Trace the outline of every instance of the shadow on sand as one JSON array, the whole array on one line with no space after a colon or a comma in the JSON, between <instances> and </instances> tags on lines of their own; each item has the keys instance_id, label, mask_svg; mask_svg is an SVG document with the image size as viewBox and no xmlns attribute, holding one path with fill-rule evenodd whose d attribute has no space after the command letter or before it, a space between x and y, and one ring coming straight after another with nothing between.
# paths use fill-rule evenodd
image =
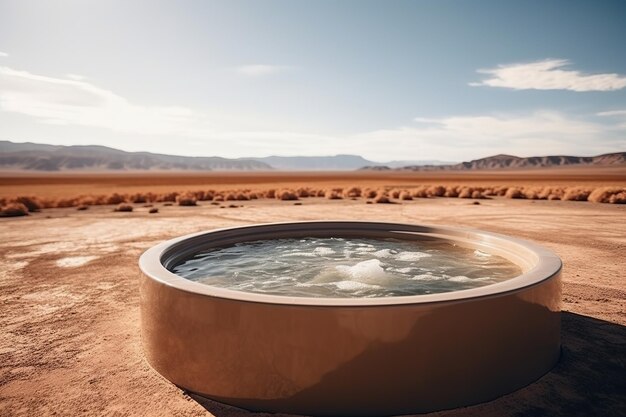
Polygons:
<instances>
[{"instance_id":1,"label":"shadow on sand","mask_svg":"<svg viewBox=\"0 0 626 417\"><path fill-rule=\"evenodd\" d=\"M562 312L562 355L560 361L553 370L536 382L513 393L489 402L470 407L434 413L431 415L440 416L490 415L497 416L613 416L626 415L626 327L589 317L567 312ZM189 394L194 400L212 414L218 417L268 416L277 414L254 413L204 398L194 394Z\"/></svg>"}]
</instances>

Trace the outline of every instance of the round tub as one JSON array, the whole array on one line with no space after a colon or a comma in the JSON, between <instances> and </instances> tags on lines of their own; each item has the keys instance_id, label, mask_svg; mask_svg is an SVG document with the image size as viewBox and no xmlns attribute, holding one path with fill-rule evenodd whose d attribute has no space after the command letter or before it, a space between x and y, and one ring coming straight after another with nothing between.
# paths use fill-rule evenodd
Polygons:
<instances>
[{"instance_id":1,"label":"round tub","mask_svg":"<svg viewBox=\"0 0 626 417\"><path fill-rule=\"evenodd\" d=\"M418 413L460 407L487 401L520 388L538 379L554 366L560 355L561 261L554 253L529 242L471 229L357 221L318 221L266 224L222 229L169 240L150 249L140 257L142 340L147 360L154 369L176 385L215 400L253 410L314 415L381 415ZM499 283L473 289L436 294L377 298L307 298L248 293L213 287L191 281L169 272L170 268L198 251L249 241L293 237L357 237L411 239L445 239L460 245L503 256L522 268L522 275Z\"/></svg>"}]
</instances>

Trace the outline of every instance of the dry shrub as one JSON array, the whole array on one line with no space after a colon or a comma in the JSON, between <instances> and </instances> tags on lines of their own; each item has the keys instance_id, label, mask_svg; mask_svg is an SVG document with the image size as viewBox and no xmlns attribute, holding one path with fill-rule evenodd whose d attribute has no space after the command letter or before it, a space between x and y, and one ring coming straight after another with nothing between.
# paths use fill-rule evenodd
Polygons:
<instances>
[{"instance_id":1,"label":"dry shrub","mask_svg":"<svg viewBox=\"0 0 626 417\"><path fill-rule=\"evenodd\" d=\"M237 196L233 193L228 193L225 197L225 201L233 201L237 200Z\"/></svg>"},{"instance_id":2,"label":"dry shrub","mask_svg":"<svg viewBox=\"0 0 626 417\"><path fill-rule=\"evenodd\" d=\"M133 206L129 204L125 203L120 203L114 210L114 211L119 212L132 212L133 210Z\"/></svg>"},{"instance_id":3,"label":"dry shrub","mask_svg":"<svg viewBox=\"0 0 626 417\"><path fill-rule=\"evenodd\" d=\"M178 193L176 192L169 192L171 193L167 193L161 194L159 195L156 201L159 202L176 202L176 197L177 199Z\"/></svg>"},{"instance_id":4,"label":"dry shrub","mask_svg":"<svg viewBox=\"0 0 626 417\"><path fill-rule=\"evenodd\" d=\"M90 207L87 205L79 205L76 209L79 211L83 211L88 209Z\"/></svg>"},{"instance_id":5,"label":"dry shrub","mask_svg":"<svg viewBox=\"0 0 626 417\"><path fill-rule=\"evenodd\" d=\"M298 196L297 195L294 191L290 190L281 190L277 193L276 194L276 198L277 198L284 201L297 200L298 200Z\"/></svg>"},{"instance_id":6,"label":"dry shrub","mask_svg":"<svg viewBox=\"0 0 626 417\"><path fill-rule=\"evenodd\" d=\"M125 202L125 197L117 193L112 193L114 194L109 195L106 201L106 204L119 204Z\"/></svg>"},{"instance_id":7,"label":"dry shrub","mask_svg":"<svg viewBox=\"0 0 626 417\"><path fill-rule=\"evenodd\" d=\"M325 198L332 200L336 200L343 199L341 192L336 191L336 189L330 189L325 191Z\"/></svg>"},{"instance_id":8,"label":"dry shrub","mask_svg":"<svg viewBox=\"0 0 626 417\"><path fill-rule=\"evenodd\" d=\"M197 201L194 195L189 193L188 193L181 195L177 196L176 201L179 206L195 206L197 205Z\"/></svg>"},{"instance_id":9,"label":"dry shrub","mask_svg":"<svg viewBox=\"0 0 626 417\"><path fill-rule=\"evenodd\" d=\"M382 195L378 195L375 199L374 202L380 204L391 204L392 202L388 196L384 194L380 194Z\"/></svg>"},{"instance_id":10,"label":"dry shrub","mask_svg":"<svg viewBox=\"0 0 626 417\"><path fill-rule=\"evenodd\" d=\"M618 187L601 187L595 189L588 197L589 201L601 203L626 204L626 188Z\"/></svg>"},{"instance_id":11,"label":"dry shrub","mask_svg":"<svg viewBox=\"0 0 626 417\"><path fill-rule=\"evenodd\" d=\"M392 198L397 199L401 196L400 195L401 191L395 189L390 192Z\"/></svg>"},{"instance_id":12,"label":"dry shrub","mask_svg":"<svg viewBox=\"0 0 626 417\"><path fill-rule=\"evenodd\" d=\"M42 207L38 200L34 197L31 197L21 196L16 198L14 202L17 203L22 204L27 208L29 212L35 212L39 211Z\"/></svg>"},{"instance_id":13,"label":"dry shrub","mask_svg":"<svg viewBox=\"0 0 626 417\"><path fill-rule=\"evenodd\" d=\"M429 187L421 186L420 186L413 191L412 196L416 198L427 198L429 197L428 188Z\"/></svg>"},{"instance_id":14,"label":"dry shrub","mask_svg":"<svg viewBox=\"0 0 626 417\"><path fill-rule=\"evenodd\" d=\"M158 208L152 207L154 208L150 208L149 213L152 214L158 213L159 209L158 211Z\"/></svg>"},{"instance_id":15,"label":"dry shrub","mask_svg":"<svg viewBox=\"0 0 626 417\"><path fill-rule=\"evenodd\" d=\"M209 190L205 192L204 191L198 192L197 199L201 201L212 201L214 197L215 193L213 190Z\"/></svg>"},{"instance_id":16,"label":"dry shrub","mask_svg":"<svg viewBox=\"0 0 626 417\"><path fill-rule=\"evenodd\" d=\"M79 205L79 199L77 198L60 198L62 199L57 199L54 206L57 208L64 208L75 207Z\"/></svg>"},{"instance_id":17,"label":"dry shrub","mask_svg":"<svg viewBox=\"0 0 626 417\"><path fill-rule=\"evenodd\" d=\"M494 189L494 194L497 196L505 196L508 191L508 187L504 186L499 186Z\"/></svg>"},{"instance_id":18,"label":"dry shrub","mask_svg":"<svg viewBox=\"0 0 626 417\"><path fill-rule=\"evenodd\" d=\"M137 194L132 194L129 198L130 202L138 204L148 203L148 199L146 195L141 193L135 193Z\"/></svg>"},{"instance_id":19,"label":"dry shrub","mask_svg":"<svg viewBox=\"0 0 626 417\"><path fill-rule=\"evenodd\" d=\"M496 194L496 193L493 188L485 188L482 193L485 196L495 196Z\"/></svg>"},{"instance_id":20,"label":"dry shrub","mask_svg":"<svg viewBox=\"0 0 626 417\"><path fill-rule=\"evenodd\" d=\"M250 193L249 193L248 197L250 200L254 200L259 198L257 194L257 193L252 192Z\"/></svg>"},{"instance_id":21,"label":"dry shrub","mask_svg":"<svg viewBox=\"0 0 626 417\"><path fill-rule=\"evenodd\" d=\"M24 216L28 215L29 210L24 204L20 203L13 202L6 205L0 208L0 217L11 217Z\"/></svg>"},{"instance_id":22,"label":"dry shrub","mask_svg":"<svg viewBox=\"0 0 626 417\"><path fill-rule=\"evenodd\" d=\"M577 187L573 187L567 189L562 198L563 200L570 201L587 201L589 196L592 192L590 190Z\"/></svg>"},{"instance_id":23,"label":"dry shrub","mask_svg":"<svg viewBox=\"0 0 626 417\"><path fill-rule=\"evenodd\" d=\"M350 198L356 198L361 197L362 193L362 192L361 188L357 187L351 187L344 191L344 196Z\"/></svg>"},{"instance_id":24,"label":"dry shrub","mask_svg":"<svg viewBox=\"0 0 626 417\"><path fill-rule=\"evenodd\" d=\"M271 199L272 198L276 198L276 190L274 189L268 189L266 193L266 197Z\"/></svg>"},{"instance_id":25,"label":"dry shrub","mask_svg":"<svg viewBox=\"0 0 626 417\"><path fill-rule=\"evenodd\" d=\"M406 191L402 191L399 196L400 199L403 200L413 200L413 197L410 192Z\"/></svg>"},{"instance_id":26,"label":"dry shrub","mask_svg":"<svg viewBox=\"0 0 626 417\"><path fill-rule=\"evenodd\" d=\"M428 193L430 196L437 197L442 197L444 196L446 192L446 188L442 186L432 186L428 188Z\"/></svg>"},{"instance_id":27,"label":"dry shrub","mask_svg":"<svg viewBox=\"0 0 626 417\"><path fill-rule=\"evenodd\" d=\"M484 199L486 198L484 194L479 190L474 190L472 193L472 194L471 198L476 199Z\"/></svg>"},{"instance_id":28,"label":"dry shrub","mask_svg":"<svg viewBox=\"0 0 626 417\"><path fill-rule=\"evenodd\" d=\"M164 207L171 206L174 204L170 202L167 202L163 204Z\"/></svg>"},{"instance_id":29,"label":"dry shrub","mask_svg":"<svg viewBox=\"0 0 626 417\"><path fill-rule=\"evenodd\" d=\"M444 196L447 197L458 197L459 194L458 187L454 186L447 186L446 189Z\"/></svg>"},{"instance_id":30,"label":"dry shrub","mask_svg":"<svg viewBox=\"0 0 626 417\"><path fill-rule=\"evenodd\" d=\"M540 188L532 187L530 188L524 188L523 192L526 199L529 199L534 200L539 199L539 193L540 195L542 189Z\"/></svg>"},{"instance_id":31,"label":"dry shrub","mask_svg":"<svg viewBox=\"0 0 626 417\"><path fill-rule=\"evenodd\" d=\"M373 189L366 189L364 193L364 196L369 199L376 198L378 194L377 190Z\"/></svg>"},{"instance_id":32,"label":"dry shrub","mask_svg":"<svg viewBox=\"0 0 626 417\"><path fill-rule=\"evenodd\" d=\"M309 190L305 188L298 188L296 191L297 196L300 198L306 198L310 196L311 194Z\"/></svg>"},{"instance_id":33,"label":"dry shrub","mask_svg":"<svg viewBox=\"0 0 626 417\"><path fill-rule=\"evenodd\" d=\"M213 201L219 202L223 202L224 200L224 195L220 194L216 194L214 197Z\"/></svg>"},{"instance_id":34,"label":"dry shrub","mask_svg":"<svg viewBox=\"0 0 626 417\"><path fill-rule=\"evenodd\" d=\"M241 192L236 195L236 200L239 201L245 201L249 200L249 196Z\"/></svg>"},{"instance_id":35,"label":"dry shrub","mask_svg":"<svg viewBox=\"0 0 626 417\"><path fill-rule=\"evenodd\" d=\"M474 190L470 187L463 187L460 191L458 195L459 198L472 198L472 195Z\"/></svg>"},{"instance_id":36,"label":"dry shrub","mask_svg":"<svg viewBox=\"0 0 626 417\"><path fill-rule=\"evenodd\" d=\"M521 199L525 198L524 194L521 189L520 189L516 187L510 187L506 192L504 196L507 198L516 199Z\"/></svg>"}]
</instances>

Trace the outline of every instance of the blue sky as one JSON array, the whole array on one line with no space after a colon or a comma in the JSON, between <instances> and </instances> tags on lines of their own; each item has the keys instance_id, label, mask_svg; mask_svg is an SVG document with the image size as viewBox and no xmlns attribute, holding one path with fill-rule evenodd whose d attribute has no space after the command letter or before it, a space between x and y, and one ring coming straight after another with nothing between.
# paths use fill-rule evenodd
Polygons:
<instances>
[{"instance_id":1,"label":"blue sky","mask_svg":"<svg viewBox=\"0 0 626 417\"><path fill-rule=\"evenodd\" d=\"M0 139L61 144L100 144L132 151L139 150L188 155L242 156L359 154L373 160L412 159L466 160L504 152L524 156L554 154L590 155L626 150L626 1L222 1L168 1L0 0Z\"/></svg>"}]
</instances>

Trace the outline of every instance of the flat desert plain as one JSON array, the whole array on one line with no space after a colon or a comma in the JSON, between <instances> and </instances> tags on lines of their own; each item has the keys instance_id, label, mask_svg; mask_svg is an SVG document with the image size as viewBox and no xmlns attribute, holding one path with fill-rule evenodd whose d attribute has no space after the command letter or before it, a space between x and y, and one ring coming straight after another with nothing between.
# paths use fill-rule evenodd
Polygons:
<instances>
[{"instance_id":1,"label":"flat desert plain","mask_svg":"<svg viewBox=\"0 0 626 417\"><path fill-rule=\"evenodd\" d=\"M486 415L501 416L626 415L626 205L573 201L513 199L497 196L489 199L421 198L388 204L365 204L365 198L349 199L303 198L296 202L264 198L220 206L204 200L191 207L153 203L159 212L151 215L143 204L135 204L133 212L113 212L113 205L97 205L81 211L71 208L50 208L22 217L0 219L0 415L108 415L247 416L255 414L211 401L180 390L153 371L143 358L139 328L138 256L150 246L179 235L216 228L266 222L333 219L373 220L472 227L532 240L555 251L563 260L562 358L555 368L533 384L488 403L433 414L443 416ZM20 195L43 197L65 197L96 193L168 192L202 189L261 188L306 186L320 188L358 186L410 188L422 184L445 184L528 186L626 186L624 169L607 173L564 170L555 175L538 172L499 174L384 173L316 174L201 174L115 175L104 174L43 176L7 174L0 178L0 197L11 198Z\"/></svg>"}]
</instances>

